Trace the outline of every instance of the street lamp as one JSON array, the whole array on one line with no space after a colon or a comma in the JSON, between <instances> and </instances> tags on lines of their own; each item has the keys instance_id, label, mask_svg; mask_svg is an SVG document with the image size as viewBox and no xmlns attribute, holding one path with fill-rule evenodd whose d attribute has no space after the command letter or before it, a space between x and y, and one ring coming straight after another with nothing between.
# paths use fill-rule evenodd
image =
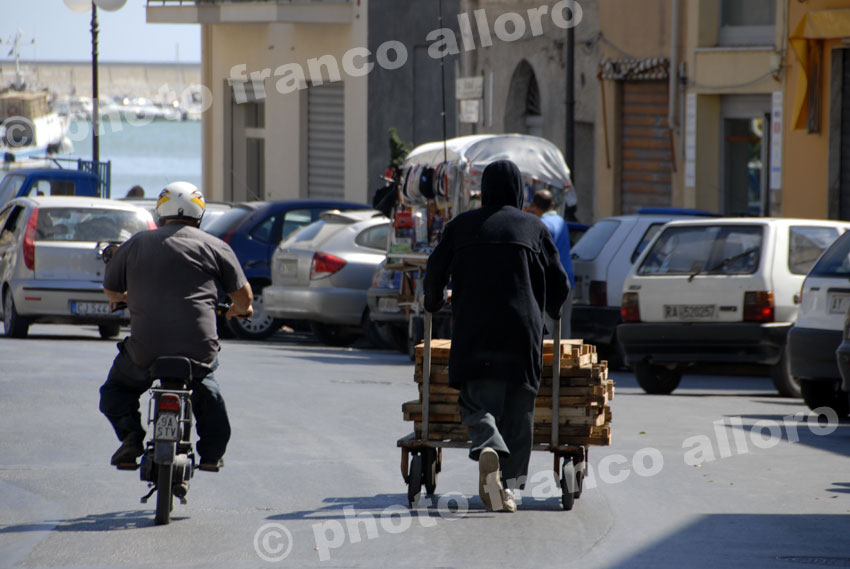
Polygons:
<instances>
[{"instance_id":1,"label":"street lamp","mask_svg":"<svg viewBox=\"0 0 850 569\"><path fill-rule=\"evenodd\" d=\"M92 153L95 164L99 161L99 129L100 125L99 114L98 62L97 41L98 32L97 7L110 11L116 11L124 6L127 0L64 0L65 4L73 11L79 14L91 9L92 15L91 21L92 51L92 118L93 146Z\"/></svg>"}]
</instances>

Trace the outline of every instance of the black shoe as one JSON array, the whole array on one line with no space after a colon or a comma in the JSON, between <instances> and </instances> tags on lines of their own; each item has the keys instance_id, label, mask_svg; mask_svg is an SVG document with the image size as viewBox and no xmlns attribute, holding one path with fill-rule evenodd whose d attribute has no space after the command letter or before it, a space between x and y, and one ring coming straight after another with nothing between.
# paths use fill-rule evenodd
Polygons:
<instances>
[{"instance_id":1,"label":"black shoe","mask_svg":"<svg viewBox=\"0 0 850 569\"><path fill-rule=\"evenodd\" d=\"M125 468L130 467L134 468L137 466L136 459L144 454L144 448L143 444L145 432L134 432L125 436L121 445L111 458L111 465L121 468Z\"/></svg>"},{"instance_id":2,"label":"black shoe","mask_svg":"<svg viewBox=\"0 0 850 569\"><path fill-rule=\"evenodd\" d=\"M200 463L198 467L200 470L210 472L218 472L222 468L224 463L222 458L211 460L201 459Z\"/></svg>"}]
</instances>

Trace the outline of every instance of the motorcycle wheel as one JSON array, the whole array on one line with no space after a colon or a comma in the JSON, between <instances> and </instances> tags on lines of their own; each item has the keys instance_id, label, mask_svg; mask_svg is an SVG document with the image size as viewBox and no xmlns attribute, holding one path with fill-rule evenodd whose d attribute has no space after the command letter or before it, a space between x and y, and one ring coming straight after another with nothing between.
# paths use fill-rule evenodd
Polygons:
<instances>
[{"instance_id":1,"label":"motorcycle wheel","mask_svg":"<svg viewBox=\"0 0 850 569\"><path fill-rule=\"evenodd\" d=\"M170 516L172 508L173 499L172 486L172 476L173 472L172 465L162 465L157 465L158 470L157 483L157 498L155 520L156 525L166 525L170 523Z\"/></svg>"}]
</instances>

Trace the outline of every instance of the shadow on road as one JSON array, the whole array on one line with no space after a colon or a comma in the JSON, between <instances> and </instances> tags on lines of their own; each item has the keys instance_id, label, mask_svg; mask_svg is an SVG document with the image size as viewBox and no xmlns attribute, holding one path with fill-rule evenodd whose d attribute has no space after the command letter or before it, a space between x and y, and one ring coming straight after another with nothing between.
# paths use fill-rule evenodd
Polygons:
<instances>
[{"instance_id":1,"label":"shadow on road","mask_svg":"<svg viewBox=\"0 0 850 569\"><path fill-rule=\"evenodd\" d=\"M304 521L347 520L372 517L377 518L390 515L397 516L403 511L409 511L411 516L428 517L438 517L448 519L491 517L498 514L485 509L478 496L467 496L456 493L442 495L422 496L417 507L408 510L407 494L379 494L374 496L356 497L334 497L323 500L323 506L314 510L304 510L268 516L268 520L300 520ZM518 510L535 511L562 511L560 498L537 500L527 497L518 506Z\"/></svg>"},{"instance_id":2,"label":"shadow on road","mask_svg":"<svg viewBox=\"0 0 850 569\"><path fill-rule=\"evenodd\" d=\"M748 424L734 425L729 420L725 421L727 426L745 431L744 444L748 447L770 448L783 441L793 443L802 444L809 447L850 457L850 421L845 419L837 423L828 423L825 417L816 415L805 408L793 411L787 415L759 414L735 415ZM733 436L732 448L736 450Z\"/></svg>"},{"instance_id":3,"label":"shadow on road","mask_svg":"<svg viewBox=\"0 0 850 569\"><path fill-rule=\"evenodd\" d=\"M630 569L638 567L669 568L687 567L691 569L715 569L719 567L770 567L823 566L850 567L850 561L844 537L850 533L850 515L741 514L704 515L693 523L615 564L607 569Z\"/></svg>"},{"instance_id":4,"label":"shadow on road","mask_svg":"<svg viewBox=\"0 0 850 569\"><path fill-rule=\"evenodd\" d=\"M123 530L139 529L149 527L155 527L153 511L142 512L138 511L124 511L99 514L92 514L84 517L61 520L46 520L42 522L5 526L0 526L0 534L47 531L54 532L105 532ZM172 516L172 523L189 517Z\"/></svg>"}]
</instances>

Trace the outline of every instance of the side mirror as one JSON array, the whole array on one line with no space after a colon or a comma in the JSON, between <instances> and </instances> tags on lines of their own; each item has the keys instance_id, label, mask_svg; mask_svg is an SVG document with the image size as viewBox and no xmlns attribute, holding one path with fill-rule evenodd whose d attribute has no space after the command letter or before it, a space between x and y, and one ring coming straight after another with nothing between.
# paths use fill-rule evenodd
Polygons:
<instances>
[{"instance_id":1,"label":"side mirror","mask_svg":"<svg viewBox=\"0 0 850 569\"><path fill-rule=\"evenodd\" d=\"M98 244L98 256L106 265L110 262L115 252L118 249L119 245L115 243L109 242L103 242Z\"/></svg>"}]
</instances>

